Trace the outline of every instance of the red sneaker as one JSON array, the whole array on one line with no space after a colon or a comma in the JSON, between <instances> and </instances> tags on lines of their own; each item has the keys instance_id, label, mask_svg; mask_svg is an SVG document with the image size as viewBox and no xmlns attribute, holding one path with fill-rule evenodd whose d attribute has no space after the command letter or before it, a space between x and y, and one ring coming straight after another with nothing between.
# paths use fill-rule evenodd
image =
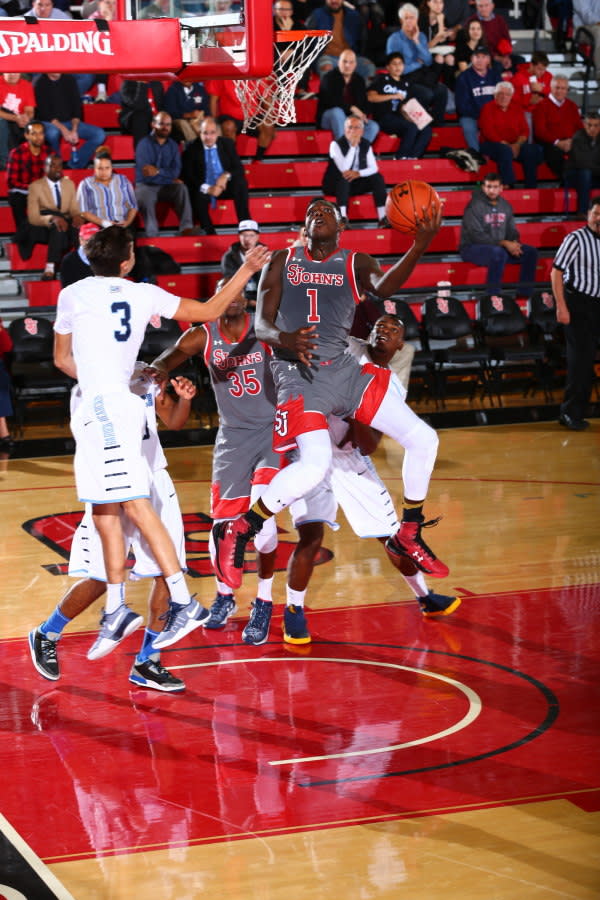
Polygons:
<instances>
[{"instance_id":1,"label":"red sneaker","mask_svg":"<svg viewBox=\"0 0 600 900\"><path fill-rule=\"evenodd\" d=\"M216 552L215 559L215 566L219 579L233 589L240 588L242 581L245 547L254 536L256 531L243 515L239 518L228 522L217 523L213 528L213 538Z\"/></svg>"},{"instance_id":2,"label":"red sneaker","mask_svg":"<svg viewBox=\"0 0 600 900\"><path fill-rule=\"evenodd\" d=\"M427 575L440 578L446 577L449 573L448 567L439 560L421 537L421 529L437 524L438 520L436 519L429 522L402 522L398 531L385 544L386 551L392 556L405 556L412 560L417 567Z\"/></svg>"}]
</instances>

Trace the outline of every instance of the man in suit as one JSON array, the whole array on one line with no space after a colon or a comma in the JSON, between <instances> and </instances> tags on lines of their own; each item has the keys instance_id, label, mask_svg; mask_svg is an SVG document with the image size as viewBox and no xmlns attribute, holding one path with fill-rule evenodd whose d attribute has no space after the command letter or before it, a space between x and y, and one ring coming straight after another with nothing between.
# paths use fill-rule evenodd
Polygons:
<instances>
[{"instance_id":1,"label":"man in suit","mask_svg":"<svg viewBox=\"0 0 600 900\"><path fill-rule=\"evenodd\" d=\"M156 237L160 233L156 214L156 205L158 201L165 202L173 206L180 221L180 234L186 236L198 233L193 227L189 195L186 186L179 177L181 173L181 158L178 145L170 136L172 128L172 119L168 113L161 111L153 117L151 134L139 141L135 152L136 174L135 192L139 209L144 219L146 237Z\"/></svg>"},{"instance_id":2,"label":"man in suit","mask_svg":"<svg viewBox=\"0 0 600 900\"><path fill-rule=\"evenodd\" d=\"M251 219L248 204L248 187L244 171L233 140L219 136L218 127L213 117L205 117L199 125L199 137L188 145L183 155L183 179L189 190L194 216L206 234L216 234L210 215L210 208L216 206L217 197L233 198L238 221Z\"/></svg>"},{"instance_id":3,"label":"man in suit","mask_svg":"<svg viewBox=\"0 0 600 900\"><path fill-rule=\"evenodd\" d=\"M48 244L47 263L41 280L49 280L53 279L63 257L77 242L77 228L83 223L76 198L76 189L72 179L63 176L63 160L58 154L51 154L46 159L44 168L45 176L32 182L29 188L27 200L28 232L31 244L39 243Z\"/></svg>"}]
</instances>

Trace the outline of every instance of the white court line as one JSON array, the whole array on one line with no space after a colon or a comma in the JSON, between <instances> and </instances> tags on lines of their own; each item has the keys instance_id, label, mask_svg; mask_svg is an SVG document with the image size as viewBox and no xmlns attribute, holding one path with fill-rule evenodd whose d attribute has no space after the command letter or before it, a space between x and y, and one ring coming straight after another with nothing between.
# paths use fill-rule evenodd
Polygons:
<instances>
[{"instance_id":1,"label":"white court line","mask_svg":"<svg viewBox=\"0 0 600 900\"><path fill-rule=\"evenodd\" d=\"M391 663L347 658L346 659L310 656L306 657L249 658L197 663L170 667L170 670L252 663L301 662L333 662L347 664L392 668L413 673L445 682L461 691L467 698L469 705L468 711L458 722L437 733L402 743L372 749L306 757L298 757L280 760L269 761L269 765L275 766L300 763L378 754L421 745L446 737L469 726L479 715L482 709L482 703L478 694L469 687L447 676L421 669Z\"/></svg>"},{"instance_id":2,"label":"white court line","mask_svg":"<svg viewBox=\"0 0 600 900\"><path fill-rule=\"evenodd\" d=\"M58 880L43 862L39 858L0 812L0 830L35 872L46 886L55 893L57 900L76 900L73 896ZM0 894L4 893L8 900L21 900L21 893L5 886L0 883ZM7 892L13 891L13 897Z\"/></svg>"}]
</instances>

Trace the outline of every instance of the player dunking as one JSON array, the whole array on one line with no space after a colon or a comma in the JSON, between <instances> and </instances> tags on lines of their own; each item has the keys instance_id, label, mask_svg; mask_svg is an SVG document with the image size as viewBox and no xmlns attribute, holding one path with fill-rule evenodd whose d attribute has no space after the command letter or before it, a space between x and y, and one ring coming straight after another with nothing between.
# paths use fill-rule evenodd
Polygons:
<instances>
[{"instance_id":1,"label":"player dunking","mask_svg":"<svg viewBox=\"0 0 600 900\"><path fill-rule=\"evenodd\" d=\"M410 557L421 570L435 577L446 577L449 568L437 558L420 536L424 521L422 509L436 457L438 442L437 434L408 408L403 397L390 381L391 372L369 364L361 366L346 352L349 329L362 290L382 299L392 296L401 287L441 226L441 208L429 213L424 209L412 248L384 274L374 258L338 248L342 225L338 207L322 198L308 204L305 221L308 239L307 248L293 248L275 253L259 284L256 326L257 336L274 347L273 369L278 401L275 423L275 439L281 451L297 445L300 459L278 473L248 513L214 532L217 571L222 579L236 586L240 584L245 546L267 520L315 487L325 477L332 455L326 417L332 413L342 418L352 416L397 440L405 449L403 468L404 500L401 526L388 542L391 551Z\"/></svg>"},{"instance_id":2,"label":"player dunking","mask_svg":"<svg viewBox=\"0 0 600 900\"><path fill-rule=\"evenodd\" d=\"M218 321L191 328L185 332L174 347L166 350L153 364L159 371L170 371L192 356L202 354L209 372L219 414L219 428L214 446L211 498L211 516L216 523L226 521L247 511L279 469L282 458L272 449L272 428L276 401L274 384L269 365L271 348L256 340L253 317L246 312L246 299L241 290ZM267 641L272 610L272 587L277 537L275 519L271 518L256 536L255 545L258 556L258 588L250 619L241 635L245 643L259 645ZM236 610L233 587L228 581L217 578L217 595L210 609L210 616L201 624L210 630L222 627ZM211 532L210 551L214 563L214 544ZM226 283L224 278L217 287Z\"/></svg>"},{"instance_id":3,"label":"player dunking","mask_svg":"<svg viewBox=\"0 0 600 900\"><path fill-rule=\"evenodd\" d=\"M75 474L79 499L92 503L94 521L101 539L107 579L107 604L117 612L118 621L130 612L124 602L125 562L120 514L122 508L145 539L166 581L172 601L167 625L154 644L158 647L166 647L199 626L209 613L190 597L177 554L169 533L150 503L150 471L141 451L144 422L144 402L129 391L129 382L148 321L155 315L187 321L212 321L222 314L241 287L270 258L266 247L254 248L228 284L207 303L176 297L153 285L132 283L124 279L135 263L132 235L118 226L111 226L93 236L85 249L94 275L68 286L59 295L55 328L55 365L79 381L83 401L70 424L76 441Z\"/></svg>"}]
</instances>

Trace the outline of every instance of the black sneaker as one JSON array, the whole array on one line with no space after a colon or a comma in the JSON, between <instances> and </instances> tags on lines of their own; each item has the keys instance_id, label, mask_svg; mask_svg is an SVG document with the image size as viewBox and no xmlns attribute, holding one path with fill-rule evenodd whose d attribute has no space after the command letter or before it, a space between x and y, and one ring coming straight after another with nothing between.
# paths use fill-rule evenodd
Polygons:
<instances>
[{"instance_id":1,"label":"black sneaker","mask_svg":"<svg viewBox=\"0 0 600 900\"><path fill-rule=\"evenodd\" d=\"M57 653L57 642L51 640L44 635L37 629L33 629L28 636L28 641L33 663L38 672L44 677L50 680L58 680L60 675Z\"/></svg>"},{"instance_id":2,"label":"black sneaker","mask_svg":"<svg viewBox=\"0 0 600 900\"><path fill-rule=\"evenodd\" d=\"M426 597L417 597L423 616L428 618L433 617L449 615L456 610L461 603L460 598L437 594L430 590Z\"/></svg>"},{"instance_id":3,"label":"black sneaker","mask_svg":"<svg viewBox=\"0 0 600 900\"><path fill-rule=\"evenodd\" d=\"M156 690L164 692L179 692L185 690L185 683L171 674L166 668L161 665L159 661L150 658L144 662L135 662L129 676L129 680L138 687Z\"/></svg>"},{"instance_id":4,"label":"black sneaker","mask_svg":"<svg viewBox=\"0 0 600 900\"><path fill-rule=\"evenodd\" d=\"M307 644L311 642L311 637L306 620L303 607L296 607L292 605L286 606L284 610L283 633L283 641L290 644Z\"/></svg>"}]
</instances>

